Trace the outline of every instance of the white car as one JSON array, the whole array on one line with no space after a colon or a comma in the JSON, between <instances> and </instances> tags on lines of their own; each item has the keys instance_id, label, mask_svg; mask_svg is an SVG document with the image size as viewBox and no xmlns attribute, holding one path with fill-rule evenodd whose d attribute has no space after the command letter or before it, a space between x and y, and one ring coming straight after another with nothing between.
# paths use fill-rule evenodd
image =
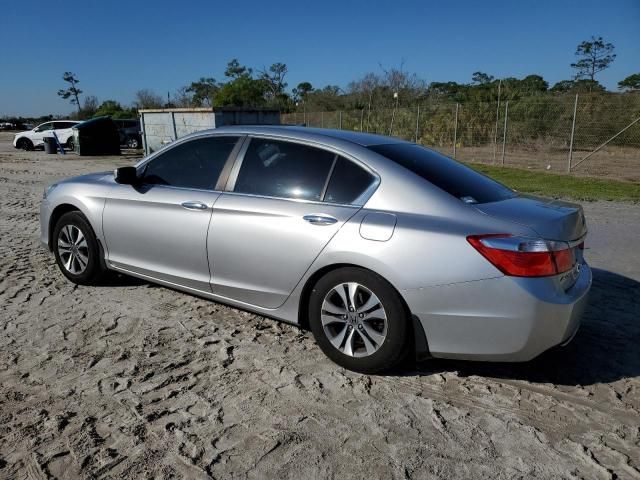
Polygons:
<instances>
[{"instance_id":1,"label":"white car","mask_svg":"<svg viewBox=\"0 0 640 480\"><path fill-rule=\"evenodd\" d=\"M80 123L79 121L63 120L59 121L52 121L41 124L31 130L20 132L15 135L13 143L13 147L25 150L31 150L44 146L43 138L53 136L54 131L60 144L70 149L74 149L74 140L72 127Z\"/></svg>"}]
</instances>

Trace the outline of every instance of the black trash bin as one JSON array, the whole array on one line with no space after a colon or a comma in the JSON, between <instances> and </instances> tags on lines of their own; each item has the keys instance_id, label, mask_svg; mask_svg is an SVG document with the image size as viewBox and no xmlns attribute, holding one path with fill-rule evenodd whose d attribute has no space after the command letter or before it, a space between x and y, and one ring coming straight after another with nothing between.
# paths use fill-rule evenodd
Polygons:
<instances>
[{"instance_id":1,"label":"black trash bin","mask_svg":"<svg viewBox=\"0 0 640 480\"><path fill-rule=\"evenodd\" d=\"M116 125L110 117L97 117L78 124L73 127L75 148L76 153L80 155L120 155L120 136Z\"/></svg>"},{"instance_id":2,"label":"black trash bin","mask_svg":"<svg viewBox=\"0 0 640 480\"><path fill-rule=\"evenodd\" d=\"M43 140L45 153L50 154L56 154L57 152L57 143L54 137L44 137Z\"/></svg>"}]
</instances>

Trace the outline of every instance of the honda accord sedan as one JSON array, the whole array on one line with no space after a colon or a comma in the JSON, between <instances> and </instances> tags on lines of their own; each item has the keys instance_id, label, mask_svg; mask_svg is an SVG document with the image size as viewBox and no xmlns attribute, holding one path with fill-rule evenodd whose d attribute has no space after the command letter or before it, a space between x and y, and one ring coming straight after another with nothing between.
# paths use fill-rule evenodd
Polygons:
<instances>
[{"instance_id":1,"label":"honda accord sedan","mask_svg":"<svg viewBox=\"0 0 640 480\"><path fill-rule=\"evenodd\" d=\"M577 330L593 277L582 255L587 228L580 205L522 195L456 161L423 146L384 136L337 130L276 126L227 127L195 133L180 139L129 167L67 179L46 187L41 207L41 241L51 250L62 273L73 283L91 285L112 270L264 315L310 328L319 347L337 364L353 370L372 373L392 368L409 355L493 361L526 361L555 346L569 342Z\"/></svg>"}]
</instances>

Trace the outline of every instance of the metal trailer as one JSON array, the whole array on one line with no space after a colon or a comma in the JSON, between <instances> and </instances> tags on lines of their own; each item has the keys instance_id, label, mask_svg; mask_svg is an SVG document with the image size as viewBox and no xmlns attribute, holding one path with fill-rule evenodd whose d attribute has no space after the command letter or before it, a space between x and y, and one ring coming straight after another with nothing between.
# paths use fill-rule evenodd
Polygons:
<instances>
[{"instance_id":1,"label":"metal trailer","mask_svg":"<svg viewBox=\"0 0 640 480\"><path fill-rule=\"evenodd\" d=\"M139 110L143 144L145 155L150 154L177 139L194 132L229 125L280 125L280 111L276 109L252 108L241 108L225 107L223 108L183 108L147 109Z\"/></svg>"}]
</instances>

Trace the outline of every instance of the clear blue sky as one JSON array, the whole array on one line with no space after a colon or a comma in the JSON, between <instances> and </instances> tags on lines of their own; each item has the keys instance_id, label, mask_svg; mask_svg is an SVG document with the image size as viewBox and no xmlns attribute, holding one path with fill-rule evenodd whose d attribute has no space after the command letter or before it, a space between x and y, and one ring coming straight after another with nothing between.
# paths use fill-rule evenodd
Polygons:
<instances>
[{"instance_id":1,"label":"clear blue sky","mask_svg":"<svg viewBox=\"0 0 640 480\"><path fill-rule=\"evenodd\" d=\"M540 74L551 83L571 77L576 44L596 34L615 44L618 58L598 79L609 89L615 90L618 80L640 71L640 0L471 1L400 1L392 2L335 0L274 2L242 0L223 2L200 0L128 0L85 0L79 1L31 0L3 2L0 17L0 116L13 114L32 115L69 112L74 108L55 94L63 85L61 74L67 70L75 72L85 93L96 95L100 101L112 98L128 105L137 89L148 88L164 95L202 76L212 76L221 81L227 61L236 56L241 63L257 68L279 61L287 64L290 72L287 78L290 88L305 80L317 87L335 83L342 87L369 71L379 71L379 64L396 67L404 58L406 69L429 81L469 82L472 72L480 70L498 77Z\"/></svg>"}]
</instances>

